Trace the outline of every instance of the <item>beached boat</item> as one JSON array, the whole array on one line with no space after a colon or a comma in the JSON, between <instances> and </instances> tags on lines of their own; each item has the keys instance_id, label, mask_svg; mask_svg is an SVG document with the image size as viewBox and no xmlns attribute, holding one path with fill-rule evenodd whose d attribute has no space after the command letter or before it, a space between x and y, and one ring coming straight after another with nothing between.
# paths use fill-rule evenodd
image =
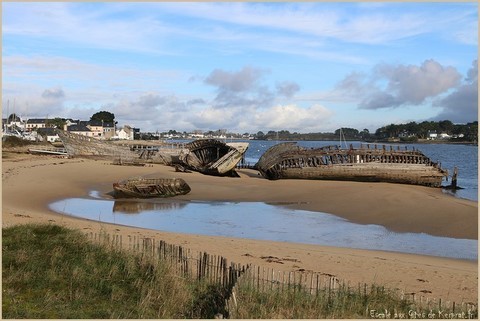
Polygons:
<instances>
[{"instance_id":1,"label":"beached boat","mask_svg":"<svg viewBox=\"0 0 480 321\"><path fill-rule=\"evenodd\" d=\"M189 143L175 144L159 143L155 145L123 145L95 138L72 133L66 131L58 130L58 134L63 144L68 155L74 157L99 157L113 159L115 164L127 164L154 163L174 166L178 164L188 169L200 172L204 174L222 176L237 176L235 170L236 165L241 161L250 143L226 143L213 139L201 139L193 141Z\"/></svg>"},{"instance_id":2,"label":"beached boat","mask_svg":"<svg viewBox=\"0 0 480 321\"><path fill-rule=\"evenodd\" d=\"M249 146L249 143L238 142L236 143L226 143L213 139L201 139L189 143L185 145L185 149L179 156L180 161L188 168L208 175L229 176L238 176L235 171L236 165L240 162Z\"/></svg>"},{"instance_id":3,"label":"beached boat","mask_svg":"<svg viewBox=\"0 0 480 321\"><path fill-rule=\"evenodd\" d=\"M433 162L419 150L388 146L383 145L380 149L377 145L361 144L359 148L341 148L337 146L328 146L320 148L306 148L298 146L293 142L278 144L268 149L260 158L256 166L263 177L273 180L280 179L305 179L338 180L399 183L421 185L435 187L441 187L443 178L448 176L448 171L442 169L440 164Z\"/></svg>"},{"instance_id":4,"label":"beached boat","mask_svg":"<svg viewBox=\"0 0 480 321\"><path fill-rule=\"evenodd\" d=\"M171 197L179 195L183 195L189 193L191 190L190 186L181 178L168 179L164 178L133 178L119 182L113 184L115 198L125 198L129 197L140 198Z\"/></svg>"},{"instance_id":5,"label":"beached boat","mask_svg":"<svg viewBox=\"0 0 480 321\"><path fill-rule=\"evenodd\" d=\"M156 144L143 145L139 144L136 145L110 141L73 133L57 129L57 132L69 157L94 157L111 159L116 163L131 163L135 162L152 163L170 165L175 162L182 149L182 145L167 144L160 142Z\"/></svg>"}]
</instances>

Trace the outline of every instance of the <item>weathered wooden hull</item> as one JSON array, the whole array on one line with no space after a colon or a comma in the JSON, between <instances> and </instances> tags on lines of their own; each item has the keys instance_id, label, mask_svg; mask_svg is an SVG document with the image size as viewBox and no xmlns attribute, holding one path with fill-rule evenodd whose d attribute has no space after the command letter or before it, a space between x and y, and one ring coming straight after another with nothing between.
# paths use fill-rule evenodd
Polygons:
<instances>
[{"instance_id":1,"label":"weathered wooden hull","mask_svg":"<svg viewBox=\"0 0 480 321\"><path fill-rule=\"evenodd\" d=\"M186 194L190 192L191 190L190 186L181 178L170 179L158 178L133 178L113 184L115 198L163 198Z\"/></svg>"},{"instance_id":2,"label":"weathered wooden hull","mask_svg":"<svg viewBox=\"0 0 480 321\"><path fill-rule=\"evenodd\" d=\"M68 155L74 157L94 157L110 159L117 163L152 163L170 165L175 162L181 152L181 148L173 148L166 146L143 146L146 148L136 148L136 146L132 146L116 144L112 142L98 139L68 132L66 131L56 130L65 148Z\"/></svg>"},{"instance_id":3,"label":"weathered wooden hull","mask_svg":"<svg viewBox=\"0 0 480 321\"><path fill-rule=\"evenodd\" d=\"M107 141L100 140L95 138L68 132L67 131L57 130L57 132L61 140L68 155L73 157L80 156L92 156L110 158L123 156L125 158L139 158L138 154L132 151L128 147L115 145Z\"/></svg>"},{"instance_id":4,"label":"weathered wooden hull","mask_svg":"<svg viewBox=\"0 0 480 321\"><path fill-rule=\"evenodd\" d=\"M441 169L439 165L430 161L430 159L418 151L397 150L384 148L378 149L363 148L357 149L341 149L329 146L324 148L314 149L308 149L296 146L294 142L277 145L266 151L257 164L257 168L264 177L270 179L303 179L336 180L397 183L421 185L441 188L443 179L448 175L447 171Z\"/></svg>"},{"instance_id":5,"label":"weathered wooden hull","mask_svg":"<svg viewBox=\"0 0 480 321\"><path fill-rule=\"evenodd\" d=\"M186 144L181 147L174 148L167 144L164 146L143 146L146 148L137 148L137 146L124 146L117 144L59 130L58 133L69 156L94 157L112 159L114 163L125 164L153 163L157 164L172 165L179 164L189 169L200 172L204 174L220 176L235 176L235 168L242 158L248 148L248 143L224 143L214 139L200 139Z\"/></svg>"},{"instance_id":6,"label":"weathered wooden hull","mask_svg":"<svg viewBox=\"0 0 480 321\"><path fill-rule=\"evenodd\" d=\"M364 164L337 165L329 167L325 166L318 168L294 168L282 171L279 175L278 179L307 179L330 180L356 181L365 182L383 182L409 184L421 185L435 187L441 187L444 176L437 171L424 165L413 164L408 166L401 164L395 164L370 163Z\"/></svg>"},{"instance_id":7,"label":"weathered wooden hull","mask_svg":"<svg viewBox=\"0 0 480 321\"><path fill-rule=\"evenodd\" d=\"M248 143L232 143L228 144L212 139L205 139L203 140L197 140L185 145L186 151L181 154L179 158L182 163L188 168L205 174L223 176L234 176L234 171L236 166L243 157L248 147Z\"/></svg>"}]
</instances>

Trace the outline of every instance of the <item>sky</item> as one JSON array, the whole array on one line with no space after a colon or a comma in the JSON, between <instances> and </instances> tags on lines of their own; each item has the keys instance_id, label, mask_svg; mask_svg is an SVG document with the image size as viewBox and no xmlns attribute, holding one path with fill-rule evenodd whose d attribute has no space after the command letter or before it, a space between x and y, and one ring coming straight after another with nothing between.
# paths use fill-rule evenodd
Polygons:
<instances>
[{"instance_id":1,"label":"sky","mask_svg":"<svg viewBox=\"0 0 480 321\"><path fill-rule=\"evenodd\" d=\"M373 131L384 125L426 121L449 120L457 124L478 120L478 6L477 2L231 2L2 2L2 117L14 112L23 118L67 118L88 120L94 113L105 110L113 113L119 126L129 125L145 132L208 130L226 129L230 132L251 133L284 130L301 133L316 132L332 132L342 127Z\"/></svg>"}]
</instances>

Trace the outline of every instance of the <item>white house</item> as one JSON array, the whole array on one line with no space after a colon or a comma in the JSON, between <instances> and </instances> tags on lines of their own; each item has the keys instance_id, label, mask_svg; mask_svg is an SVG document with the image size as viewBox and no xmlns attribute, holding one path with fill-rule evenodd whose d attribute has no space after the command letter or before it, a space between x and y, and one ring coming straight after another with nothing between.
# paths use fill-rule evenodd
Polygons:
<instances>
[{"instance_id":1,"label":"white house","mask_svg":"<svg viewBox=\"0 0 480 321\"><path fill-rule=\"evenodd\" d=\"M37 130L36 133L41 136L47 141L52 143L58 141L60 141L60 139L54 128L41 128ZM34 133L36 132L31 132Z\"/></svg>"},{"instance_id":2,"label":"white house","mask_svg":"<svg viewBox=\"0 0 480 321\"><path fill-rule=\"evenodd\" d=\"M28 131L36 130L42 128L46 128L47 122L47 120L45 119L28 119L26 123L25 129Z\"/></svg>"},{"instance_id":3,"label":"white house","mask_svg":"<svg viewBox=\"0 0 480 321\"><path fill-rule=\"evenodd\" d=\"M126 125L124 127L117 132L117 135L118 139L125 140L133 140L134 138L134 130L130 126Z\"/></svg>"}]
</instances>

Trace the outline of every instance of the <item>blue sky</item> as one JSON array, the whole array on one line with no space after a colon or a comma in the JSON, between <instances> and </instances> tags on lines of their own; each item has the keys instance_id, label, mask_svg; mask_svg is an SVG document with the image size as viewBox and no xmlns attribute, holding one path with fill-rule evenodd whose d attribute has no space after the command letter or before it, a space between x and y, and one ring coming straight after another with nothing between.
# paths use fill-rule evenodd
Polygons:
<instances>
[{"instance_id":1,"label":"blue sky","mask_svg":"<svg viewBox=\"0 0 480 321\"><path fill-rule=\"evenodd\" d=\"M146 2L142 3L114 2L101 3L91 2L2 2L2 94L3 116L12 111L23 117L58 117L87 119L96 112L106 110L114 113L119 125L129 125L148 131L227 129L239 133L287 129L293 132L330 132L342 127L373 130L391 123L449 119L456 123L470 122L478 119L478 4L474 2L430 3L372 2L342 3L316 2L300 3Z\"/></svg>"}]
</instances>

